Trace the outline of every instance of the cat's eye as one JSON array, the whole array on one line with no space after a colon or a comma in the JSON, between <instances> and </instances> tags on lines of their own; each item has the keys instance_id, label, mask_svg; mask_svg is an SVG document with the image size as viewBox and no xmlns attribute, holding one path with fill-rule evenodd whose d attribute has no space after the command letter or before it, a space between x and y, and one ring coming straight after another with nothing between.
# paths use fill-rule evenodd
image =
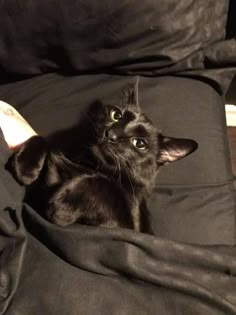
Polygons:
<instances>
[{"instance_id":1,"label":"cat's eye","mask_svg":"<svg viewBox=\"0 0 236 315\"><path fill-rule=\"evenodd\" d=\"M110 116L112 120L116 122L118 121L122 118L122 114L120 110L116 108L113 108L110 112Z\"/></svg>"},{"instance_id":2,"label":"cat's eye","mask_svg":"<svg viewBox=\"0 0 236 315\"><path fill-rule=\"evenodd\" d=\"M146 141L140 138L134 138L131 140L133 145L137 148L141 150L143 150L147 149L147 143L145 142Z\"/></svg>"}]
</instances>

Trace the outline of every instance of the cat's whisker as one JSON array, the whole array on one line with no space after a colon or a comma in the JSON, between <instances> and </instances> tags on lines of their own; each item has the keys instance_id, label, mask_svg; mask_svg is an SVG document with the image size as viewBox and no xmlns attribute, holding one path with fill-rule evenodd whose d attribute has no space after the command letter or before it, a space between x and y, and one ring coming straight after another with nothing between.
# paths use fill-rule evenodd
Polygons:
<instances>
[{"instance_id":1,"label":"cat's whisker","mask_svg":"<svg viewBox=\"0 0 236 315\"><path fill-rule=\"evenodd\" d=\"M131 179L132 175L131 177L130 167L133 171L133 168L129 161L126 160L123 156L119 156L119 158L122 163L123 168L125 171L126 175L128 179L132 190L133 198L135 198L135 190L134 185Z\"/></svg>"},{"instance_id":2,"label":"cat's whisker","mask_svg":"<svg viewBox=\"0 0 236 315\"><path fill-rule=\"evenodd\" d=\"M119 159L111 150L108 150L113 159L115 163L115 169L114 171L115 175L118 173L117 183L121 185L121 167Z\"/></svg>"},{"instance_id":3,"label":"cat's whisker","mask_svg":"<svg viewBox=\"0 0 236 315\"><path fill-rule=\"evenodd\" d=\"M113 155L115 159L116 163L116 164L118 168L118 176L117 181L121 186L121 166L119 158L114 154Z\"/></svg>"},{"instance_id":4,"label":"cat's whisker","mask_svg":"<svg viewBox=\"0 0 236 315\"><path fill-rule=\"evenodd\" d=\"M119 168L119 174L118 181L120 184L121 186L121 167L119 159L117 159Z\"/></svg>"},{"instance_id":5,"label":"cat's whisker","mask_svg":"<svg viewBox=\"0 0 236 315\"><path fill-rule=\"evenodd\" d=\"M133 198L135 198L135 190L131 179L129 175L129 172L127 165L125 165L125 169L128 170L126 173L127 176L130 183L131 188L132 190Z\"/></svg>"}]
</instances>

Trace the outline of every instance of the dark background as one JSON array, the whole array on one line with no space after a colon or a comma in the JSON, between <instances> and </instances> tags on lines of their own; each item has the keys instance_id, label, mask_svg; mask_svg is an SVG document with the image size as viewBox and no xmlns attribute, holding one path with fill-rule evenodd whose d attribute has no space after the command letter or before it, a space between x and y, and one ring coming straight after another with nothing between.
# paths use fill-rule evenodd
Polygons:
<instances>
[{"instance_id":1,"label":"dark background","mask_svg":"<svg viewBox=\"0 0 236 315\"><path fill-rule=\"evenodd\" d=\"M226 32L227 32L227 38L235 38L236 36L236 2L235 0L231 0L230 2L229 9L230 14L229 15ZM232 104L236 104L236 77L235 77L231 84L226 96L226 103Z\"/></svg>"},{"instance_id":2,"label":"dark background","mask_svg":"<svg viewBox=\"0 0 236 315\"><path fill-rule=\"evenodd\" d=\"M226 95L226 103L228 104L232 104L236 105L236 77L234 77L234 78Z\"/></svg>"}]
</instances>

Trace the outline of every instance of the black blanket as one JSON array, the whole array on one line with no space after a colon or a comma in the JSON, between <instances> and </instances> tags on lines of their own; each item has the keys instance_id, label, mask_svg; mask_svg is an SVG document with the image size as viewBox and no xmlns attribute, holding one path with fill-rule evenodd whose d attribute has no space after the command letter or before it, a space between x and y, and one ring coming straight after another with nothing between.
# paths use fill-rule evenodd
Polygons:
<instances>
[{"instance_id":1,"label":"black blanket","mask_svg":"<svg viewBox=\"0 0 236 315\"><path fill-rule=\"evenodd\" d=\"M236 259L234 255L236 251L233 246L207 246L207 244L235 244L235 193L232 182L232 174L229 168L223 121L223 105L220 97L213 89L204 83L193 80L167 77L160 79L140 79L140 101L146 111L169 135L191 136L200 143L199 150L187 159L165 169L160 174L156 191L153 196L151 209L157 237L150 236L120 229L106 229L76 225L66 228L59 228L46 221L26 204L22 204L24 190L18 185L4 168L10 153L1 136L0 151L0 190L1 194L0 203L0 272L1 287L0 314L8 315L105 314L177 315L182 314L194 315L223 314L236 314ZM15 105L27 117L40 133L46 134L74 123L84 105L96 96L107 101L117 99L122 86L127 84L131 78L104 76L80 76L71 78L55 75L48 75L5 85L0 88L1 98ZM170 90L175 96L173 100L169 99ZM188 246L185 242L198 244Z\"/></svg>"},{"instance_id":2,"label":"black blanket","mask_svg":"<svg viewBox=\"0 0 236 315\"><path fill-rule=\"evenodd\" d=\"M22 195L22 190L3 169L3 165L9 153L1 136L1 173L0 228L1 232L0 245L1 250L0 271L0 314L17 315L67 314L71 315L112 314L172 314L204 315L213 314L236 314L236 259L233 254L235 249L228 247L209 247L193 246L136 233L127 230L92 228L77 225L60 230L44 220L26 205L21 209L20 202Z\"/></svg>"}]
</instances>

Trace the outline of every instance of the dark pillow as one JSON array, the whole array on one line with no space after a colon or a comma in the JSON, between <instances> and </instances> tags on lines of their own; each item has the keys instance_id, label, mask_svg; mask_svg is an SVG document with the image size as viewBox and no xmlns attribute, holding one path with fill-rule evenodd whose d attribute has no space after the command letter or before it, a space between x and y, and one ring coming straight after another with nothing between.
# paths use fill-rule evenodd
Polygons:
<instances>
[{"instance_id":1,"label":"dark pillow","mask_svg":"<svg viewBox=\"0 0 236 315\"><path fill-rule=\"evenodd\" d=\"M126 72L135 71L148 73L163 72L170 74L188 69L199 69L204 67L203 49L224 39L228 5L228 0L210 0L206 1L198 0L147 0L143 1L129 0L105 0L101 1L93 0L69 0L63 1L49 0L14 1L1 1L0 6L0 68L1 72L20 74L36 74L57 69L83 71L97 70L103 68Z\"/></svg>"},{"instance_id":2,"label":"dark pillow","mask_svg":"<svg viewBox=\"0 0 236 315\"><path fill-rule=\"evenodd\" d=\"M156 188L149 201L149 207L155 232L157 236L190 243L203 244L235 244L235 217L236 203L226 130L223 100L212 87L200 81L190 79L170 77L154 78L145 78L141 77L139 97L142 108L147 113L163 132L165 135L195 139L199 144L199 149L187 158L162 168L159 175ZM70 77L54 74L50 74L10 84L0 86L0 99L8 102L18 109L39 133L45 135L63 128L67 128L76 123L83 110L88 104L96 99L100 99L109 102L119 102L121 97L121 90L134 78L128 77L105 75L87 75Z\"/></svg>"}]
</instances>

